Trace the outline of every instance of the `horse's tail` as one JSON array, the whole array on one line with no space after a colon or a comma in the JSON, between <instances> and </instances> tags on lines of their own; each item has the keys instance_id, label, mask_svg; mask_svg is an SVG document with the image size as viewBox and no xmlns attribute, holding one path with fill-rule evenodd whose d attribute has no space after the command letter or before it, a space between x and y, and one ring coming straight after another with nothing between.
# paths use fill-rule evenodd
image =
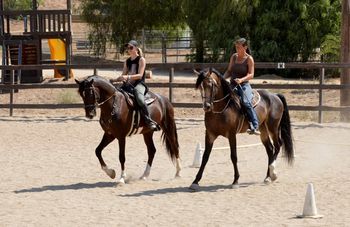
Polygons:
<instances>
[{"instance_id":1,"label":"horse's tail","mask_svg":"<svg viewBox=\"0 0 350 227\"><path fill-rule=\"evenodd\" d=\"M179 148L177 130L174 117L174 110L172 105L166 98L162 97L163 103L163 115L164 117L161 125L163 130L162 131L162 139L164 144L165 142L167 152L173 162L178 158L179 158Z\"/></svg>"},{"instance_id":2,"label":"horse's tail","mask_svg":"<svg viewBox=\"0 0 350 227\"><path fill-rule=\"evenodd\" d=\"M281 138L283 143L283 150L289 164L292 164L294 160L294 151L293 138L292 134L291 125L288 107L285 97L281 94L277 94L277 95L282 102L284 107L284 109L280 125Z\"/></svg>"}]
</instances>

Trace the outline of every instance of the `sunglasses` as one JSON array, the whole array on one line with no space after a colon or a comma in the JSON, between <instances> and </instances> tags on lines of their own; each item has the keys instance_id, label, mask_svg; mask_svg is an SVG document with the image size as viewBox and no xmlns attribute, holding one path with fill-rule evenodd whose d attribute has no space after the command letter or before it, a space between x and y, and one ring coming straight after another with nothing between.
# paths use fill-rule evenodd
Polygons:
<instances>
[{"instance_id":1,"label":"sunglasses","mask_svg":"<svg viewBox=\"0 0 350 227\"><path fill-rule=\"evenodd\" d=\"M134 47L132 46L128 46L127 49L129 50L133 50Z\"/></svg>"}]
</instances>

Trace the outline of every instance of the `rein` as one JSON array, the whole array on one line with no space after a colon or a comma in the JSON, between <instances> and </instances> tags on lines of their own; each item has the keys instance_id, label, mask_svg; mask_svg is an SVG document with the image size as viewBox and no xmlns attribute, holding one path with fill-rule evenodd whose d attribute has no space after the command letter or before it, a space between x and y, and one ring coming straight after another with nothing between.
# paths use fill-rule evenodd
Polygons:
<instances>
[{"instance_id":1,"label":"rein","mask_svg":"<svg viewBox=\"0 0 350 227\"><path fill-rule=\"evenodd\" d=\"M113 92L115 93L108 98L102 102L98 103L96 100L96 105L99 107L106 103L108 101L117 94L117 92Z\"/></svg>"},{"instance_id":2,"label":"rein","mask_svg":"<svg viewBox=\"0 0 350 227\"><path fill-rule=\"evenodd\" d=\"M213 113L216 114L220 114L224 112L227 108L231 100L232 99L229 99L226 104L224 108L220 111L216 111L212 110ZM214 100L213 103L215 103L215 101L217 101L218 102L223 100L227 97L229 96L227 94L225 97L219 100L218 100Z\"/></svg>"}]
</instances>

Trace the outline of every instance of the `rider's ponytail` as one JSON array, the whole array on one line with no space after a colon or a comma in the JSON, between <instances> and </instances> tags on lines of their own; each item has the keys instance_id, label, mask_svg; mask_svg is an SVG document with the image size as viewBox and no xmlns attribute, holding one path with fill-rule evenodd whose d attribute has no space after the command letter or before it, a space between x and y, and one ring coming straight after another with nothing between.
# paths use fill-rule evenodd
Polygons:
<instances>
[{"instance_id":1,"label":"rider's ponytail","mask_svg":"<svg viewBox=\"0 0 350 227\"><path fill-rule=\"evenodd\" d=\"M137 52L140 57L143 57L143 53L141 48L137 47Z\"/></svg>"}]
</instances>

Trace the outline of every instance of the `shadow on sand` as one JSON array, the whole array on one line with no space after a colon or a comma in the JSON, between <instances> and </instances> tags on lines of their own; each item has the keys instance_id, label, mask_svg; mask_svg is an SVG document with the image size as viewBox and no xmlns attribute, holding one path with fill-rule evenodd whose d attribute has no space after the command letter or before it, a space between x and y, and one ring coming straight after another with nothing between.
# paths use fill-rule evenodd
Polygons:
<instances>
[{"instance_id":1,"label":"shadow on sand","mask_svg":"<svg viewBox=\"0 0 350 227\"><path fill-rule=\"evenodd\" d=\"M16 190L13 192L17 194L20 193L27 193L38 192L53 191L72 190L88 189L101 188L111 188L116 186L116 183L114 182L99 182L95 183L79 183L67 185L50 185L39 187L26 189Z\"/></svg>"},{"instance_id":2,"label":"shadow on sand","mask_svg":"<svg viewBox=\"0 0 350 227\"><path fill-rule=\"evenodd\" d=\"M119 196L123 197L134 197L149 196L164 195L178 193L184 193L195 192L187 187L176 187L172 188L165 188L150 190L148 190L140 192L128 194L123 194ZM195 191L198 192L216 192L224 190L234 190L231 185L212 185L208 186L200 186L200 187L199 191ZM243 183L239 184L239 188L246 188L252 185L260 185L265 186L265 184L254 182L251 182L247 183Z\"/></svg>"}]
</instances>

